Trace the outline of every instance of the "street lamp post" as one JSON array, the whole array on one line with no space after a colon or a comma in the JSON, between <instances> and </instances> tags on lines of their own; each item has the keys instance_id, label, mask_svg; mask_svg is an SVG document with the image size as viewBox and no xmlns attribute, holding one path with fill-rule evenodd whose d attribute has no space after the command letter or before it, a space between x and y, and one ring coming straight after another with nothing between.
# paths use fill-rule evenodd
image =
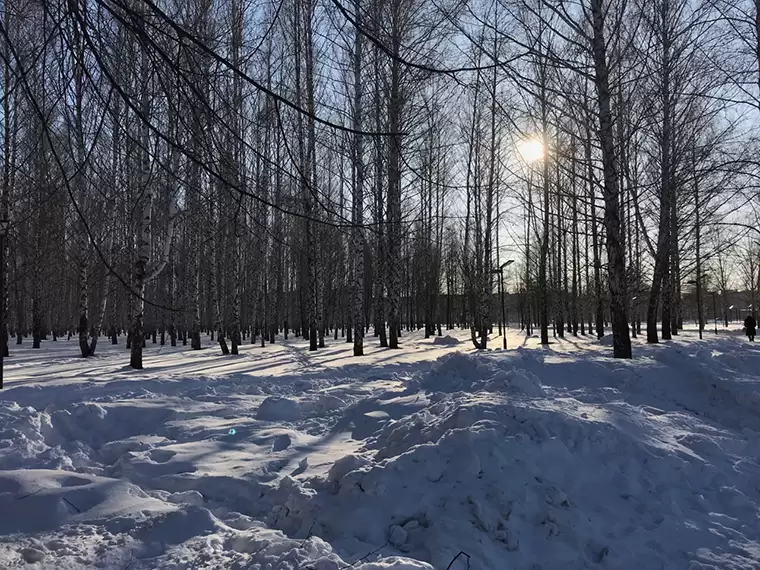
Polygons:
<instances>
[{"instance_id":1,"label":"street lamp post","mask_svg":"<svg viewBox=\"0 0 760 570\"><path fill-rule=\"evenodd\" d=\"M506 266L508 266L514 262L514 260L508 260L499 267L500 279L501 303L502 320L504 324L503 333L503 349L506 350L507 348L507 330L506 311L505 306L504 283L503 281L504 277L503 273Z\"/></svg>"},{"instance_id":2,"label":"street lamp post","mask_svg":"<svg viewBox=\"0 0 760 570\"><path fill-rule=\"evenodd\" d=\"M3 389L3 375L4 343L8 341L5 339L6 324L5 287L5 275L6 271L5 254L5 240L10 222L6 220L0 220L0 343L3 343L0 346L0 389Z\"/></svg>"},{"instance_id":3,"label":"street lamp post","mask_svg":"<svg viewBox=\"0 0 760 570\"><path fill-rule=\"evenodd\" d=\"M686 284L692 284L696 285L697 313L698 311L698 329L699 339L702 340L703 338L703 327L702 320L703 322L702 308L701 289L699 280L689 280Z\"/></svg>"},{"instance_id":4,"label":"street lamp post","mask_svg":"<svg viewBox=\"0 0 760 570\"><path fill-rule=\"evenodd\" d=\"M716 291L713 291L714 319L715 333L717 336L718 332L718 325L717 312L716 295Z\"/></svg>"},{"instance_id":5,"label":"street lamp post","mask_svg":"<svg viewBox=\"0 0 760 570\"><path fill-rule=\"evenodd\" d=\"M503 322L503 309L500 315L498 324L499 326L499 335L504 335ZM502 280L503 279L499 278L498 291L503 303L503 297ZM501 276L501 268L491 270L491 274L497 275Z\"/></svg>"}]
</instances>

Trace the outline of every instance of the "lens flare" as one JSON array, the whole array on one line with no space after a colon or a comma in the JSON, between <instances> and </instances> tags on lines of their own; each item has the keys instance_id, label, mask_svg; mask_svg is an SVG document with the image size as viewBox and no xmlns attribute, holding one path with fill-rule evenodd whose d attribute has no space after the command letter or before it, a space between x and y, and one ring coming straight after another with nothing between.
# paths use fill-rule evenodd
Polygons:
<instances>
[{"instance_id":1,"label":"lens flare","mask_svg":"<svg viewBox=\"0 0 760 570\"><path fill-rule=\"evenodd\" d=\"M517 144L517 149L522 159L527 163L531 163L536 162L544 158L545 154L544 144L540 140L534 139L526 139Z\"/></svg>"}]
</instances>

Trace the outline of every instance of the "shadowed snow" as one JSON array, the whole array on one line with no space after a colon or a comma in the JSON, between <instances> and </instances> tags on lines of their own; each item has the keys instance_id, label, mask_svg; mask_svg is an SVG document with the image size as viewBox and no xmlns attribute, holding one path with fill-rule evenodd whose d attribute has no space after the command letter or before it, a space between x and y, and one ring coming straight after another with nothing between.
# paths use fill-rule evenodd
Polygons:
<instances>
[{"instance_id":1,"label":"shadowed snow","mask_svg":"<svg viewBox=\"0 0 760 570\"><path fill-rule=\"evenodd\" d=\"M6 390L0 393L0 567L152 569L305 569L442 570L463 550L472 570L583 568L760 568L760 490L760 351L731 334L699 341L688 332L678 341L653 347L636 344L634 361L613 361L604 342L579 337L556 341L547 349L511 330L508 349L474 354L467 331L447 331L448 336L425 339L417 332L403 337L403 351L381 350L369 344L365 357L351 357L351 343L337 342L314 354L301 339L261 347L247 346L236 357L222 357L217 351L147 346L144 371L126 370L124 348L105 345L98 359L75 358L76 342L47 342L39 352L22 346L6 363Z\"/></svg>"}]
</instances>

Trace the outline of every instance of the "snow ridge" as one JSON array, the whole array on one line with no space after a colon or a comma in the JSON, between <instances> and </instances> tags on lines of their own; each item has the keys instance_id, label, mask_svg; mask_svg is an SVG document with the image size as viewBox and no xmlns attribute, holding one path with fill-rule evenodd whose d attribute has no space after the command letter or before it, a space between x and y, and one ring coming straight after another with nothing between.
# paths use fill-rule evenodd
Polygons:
<instances>
[{"instance_id":1,"label":"snow ridge","mask_svg":"<svg viewBox=\"0 0 760 570\"><path fill-rule=\"evenodd\" d=\"M375 570L490 569L612 568L760 568L760 550L760 424L758 420L760 353L733 338L642 348L636 362L620 363L599 355L590 341L583 351L526 349L479 354L455 352L462 344L439 344L420 338L417 359L384 366L380 356L362 365L331 367L325 362L299 374L166 377L10 387L0 399L0 568L56 568L159 569Z\"/></svg>"}]
</instances>

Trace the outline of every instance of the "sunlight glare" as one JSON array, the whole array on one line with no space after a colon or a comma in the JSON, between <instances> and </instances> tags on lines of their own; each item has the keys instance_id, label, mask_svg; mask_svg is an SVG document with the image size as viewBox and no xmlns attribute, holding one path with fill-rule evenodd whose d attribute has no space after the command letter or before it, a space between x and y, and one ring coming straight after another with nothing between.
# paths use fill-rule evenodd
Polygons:
<instances>
[{"instance_id":1,"label":"sunlight glare","mask_svg":"<svg viewBox=\"0 0 760 570\"><path fill-rule=\"evenodd\" d=\"M540 140L534 139L527 139L518 143L517 149L522 159L527 163L537 162L543 158L545 153L543 144Z\"/></svg>"}]
</instances>

